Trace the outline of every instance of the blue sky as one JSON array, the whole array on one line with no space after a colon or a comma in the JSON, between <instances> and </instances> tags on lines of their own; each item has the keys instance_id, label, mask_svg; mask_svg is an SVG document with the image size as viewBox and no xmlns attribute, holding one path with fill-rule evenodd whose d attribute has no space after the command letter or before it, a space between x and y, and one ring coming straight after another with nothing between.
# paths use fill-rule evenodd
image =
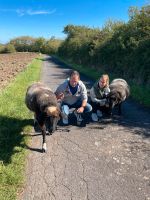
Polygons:
<instances>
[{"instance_id":1,"label":"blue sky","mask_svg":"<svg viewBox=\"0 0 150 200\"><path fill-rule=\"evenodd\" d=\"M97 27L101 28L108 19L128 21L128 8L131 6L136 6L140 7L148 3L148 0L0 0L0 43L6 43L11 39L15 37L28 35L34 37L42 37L49 38L54 35L57 38L65 38L63 31L64 26L70 24L79 25L83 25L91 27Z\"/></svg>"}]
</instances>

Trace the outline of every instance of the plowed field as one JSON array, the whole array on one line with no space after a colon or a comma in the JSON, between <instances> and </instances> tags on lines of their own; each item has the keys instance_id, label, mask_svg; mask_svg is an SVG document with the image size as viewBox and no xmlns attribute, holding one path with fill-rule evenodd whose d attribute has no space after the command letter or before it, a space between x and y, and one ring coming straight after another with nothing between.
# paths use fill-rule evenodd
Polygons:
<instances>
[{"instance_id":1,"label":"plowed field","mask_svg":"<svg viewBox=\"0 0 150 200\"><path fill-rule=\"evenodd\" d=\"M9 82L12 81L17 74L25 69L30 62L35 58L39 56L38 55L37 53L12 53L10 54L0 54L0 89L1 89L8 85Z\"/></svg>"}]
</instances>

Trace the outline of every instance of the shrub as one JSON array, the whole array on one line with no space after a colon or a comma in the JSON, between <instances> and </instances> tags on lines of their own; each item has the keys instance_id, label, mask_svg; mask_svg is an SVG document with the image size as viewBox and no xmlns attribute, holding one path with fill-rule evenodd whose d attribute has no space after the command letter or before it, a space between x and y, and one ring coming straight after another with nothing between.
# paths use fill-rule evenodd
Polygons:
<instances>
[{"instance_id":1,"label":"shrub","mask_svg":"<svg viewBox=\"0 0 150 200\"><path fill-rule=\"evenodd\" d=\"M16 50L14 46L15 45L9 44L6 45L2 48L1 53L12 53L16 52Z\"/></svg>"}]
</instances>

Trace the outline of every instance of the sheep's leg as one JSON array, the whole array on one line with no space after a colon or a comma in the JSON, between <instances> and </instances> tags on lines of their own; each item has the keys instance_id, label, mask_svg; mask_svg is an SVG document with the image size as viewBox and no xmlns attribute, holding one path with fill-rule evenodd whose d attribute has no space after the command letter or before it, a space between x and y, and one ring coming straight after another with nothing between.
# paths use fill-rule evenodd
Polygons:
<instances>
[{"instance_id":1,"label":"sheep's leg","mask_svg":"<svg viewBox=\"0 0 150 200\"><path fill-rule=\"evenodd\" d=\"M35 127L38 123L36 117L37 116L35 112L34 115L34 125Z\"/></svg>"},{"instance_id":2,"label":"sheep's leg","mask_svg":"<svg viewBox=\"0 0 150 200\"><path fill-rule=\"evenodd\" d=\"M121 109L121 104L122 104L121 102L118 106L118 114L121 115L122 114Z\"/></svg>"},{"instance_id":3,"label":"sheep's leg","mask_svg":"<svg viewBox=\"0 0 150 200\"><path fill-rule=\"evenodd\" d=\"M34 121L36 121L36 113L34 111Z\"/></svg>"},{"instance_id":4,"label":"sheep's leg","mask_svg":"<svg viewBox=\"0 0 150 200\"><path fill-rule=\"evenodd\" d=\"M42 151L45 152L47 151L46 140L46 126L44 124L41 128L42 130L43 142L42 147Z\"/></svg>"}]
</instances>

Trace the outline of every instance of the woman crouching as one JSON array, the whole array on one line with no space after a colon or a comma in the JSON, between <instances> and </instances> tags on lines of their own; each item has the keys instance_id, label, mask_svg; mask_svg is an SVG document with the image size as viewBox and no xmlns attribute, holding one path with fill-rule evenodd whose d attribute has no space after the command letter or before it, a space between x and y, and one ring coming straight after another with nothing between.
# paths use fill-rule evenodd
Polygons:
<instances>
[{"instance_id":1,"label":"woman crouching","mask_svg":"<svg viewBox=\"0 0 150 200\"><path fill-rule=\"evenodd\" d=\"M93 108L92 119L94 122L98 121L98 118L101 118L103 114L107 109L106 107L107 103L107 99L106 98L110 91L109 86L109 76L107 74L103 74L99 79L98 82L97 80L91 89L90 91L91 103L91 104Z\"/></svg>"}]
</instances>

